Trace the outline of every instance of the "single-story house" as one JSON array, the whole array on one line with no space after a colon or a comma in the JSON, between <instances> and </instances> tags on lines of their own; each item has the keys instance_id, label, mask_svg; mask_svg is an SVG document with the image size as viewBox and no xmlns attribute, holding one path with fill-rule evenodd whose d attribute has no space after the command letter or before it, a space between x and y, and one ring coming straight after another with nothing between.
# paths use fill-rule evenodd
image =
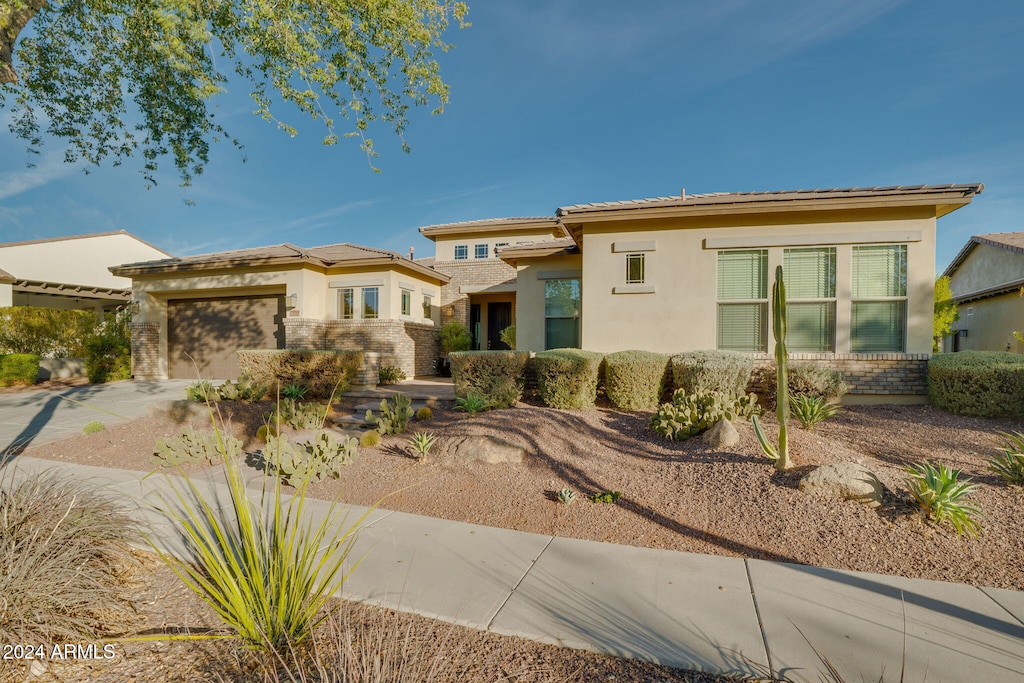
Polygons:
<instances>
[{"instance_id":1,"label":"single-story house","mask_svg":"<svg viewBox=\"0 0 1024 683\"><path fill-rule=\"evenodd\" d=\"M1021 295L1021 289L1024 285L1024 232L1008 232L972 236L942 274L950 278L950 287L959 312L959 319L954 325L954 333L944 340L943 351L983 350L1024 353L1024 346L1013 335L1014 331L1024 332L1024 299Z\"/></svg>"},{"instance_id":2,"label":"single-story house","mask_svg":"<svg viewBox=\"0 0 1024 683\"><path fill-rule=\"evenodd\" d=\"M637 349L668 353L705 349L748 351L767 364L773 345L769 305L775 266L784 265L788 304L788 347L794 358L825 364L843 371L852 385L851 400L920 401L926 392L926 363L931 351L936 219L971 202L984 186L974 184L768 192L718 193L577 205L559 208L556 218L570 236L549 242L499 248L499 257L516 267L517 347L531 351L571 345L602 352Z\"/></svg>"},{"instance_id":3,"label":"single-story house","mask_svg":"<svg viewBox=\"0 0 1024 683\"><path fill-rule=\"evenodd\" d=\"M112 274L108 268L125 262L167 258L169 254L122 230L115 232L98 233L0 244L0 306L27 306L66 309L91 309L101 312L126 305L130 298L131 278Z\"/></svg>"},{"instance_id":4,"label":"single-story house","mask_svg":"<svg viewBox=\"0 0 1024 683\"><path fill-rule=\"evenodd\" d=\"M936 219L970 203L984 186L971 184L686 195L562 207L554 217L505 218L427 226L420 232L436 243L435 258L414 260L392 252L347 244L302 249L291 244L113 267L114 274L133 278L133 299L141 308L136 320L136 373L148 376L194 377L191 355L205 376L232 377L234 350L241 348L363 348L381 353L381 361L417 375L434 373L437 324L454 319L470 327L476 348L501 348L500 331L515 321L517 349L533 351L570 346L605 352L634 349L673 353L689 350L724 349L748 352L767 365L773 346L769 301L775 265L784 265L787 283L790 349L795 359L818 362L843 371L852 386L852 401L920 402L926 391L925 369L931 350Z\"/></svg>"},{"instance_id":5,"label":"single-story house","mask_svg":"<svg viewBox=\"0 0 1024 683\"><path fill-rule=\"evenodd\" d=\"M267 348L320 349L361 349L380 355L380 364L398 366L410 376L434 374L438 355L436 325L440 318L441 287L449 281L448 276L394 252L349 244L304 248L287 244L125 264L110 269L115 275L132 278L133 324L133 374L140 378L234 378L238 375L237 350Z\"/></svg>"}]
</instances>

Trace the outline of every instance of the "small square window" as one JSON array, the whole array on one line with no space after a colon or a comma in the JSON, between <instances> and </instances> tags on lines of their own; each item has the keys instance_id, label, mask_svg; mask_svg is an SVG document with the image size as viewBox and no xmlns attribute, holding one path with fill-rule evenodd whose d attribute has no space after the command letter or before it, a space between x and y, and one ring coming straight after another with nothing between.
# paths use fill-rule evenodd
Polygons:
<instances>
[{"instance_id":1,"label":"small square window","mask_svg":"<svg viewBox=\"0 0 1024 683\"><path fill-rule=\"evenodd\" d=\"M474 254L476 259L487 258L488 256L488 244L476 244Z\"/></svg>"},{"instance_id":2,"label":"small square window","mask_svg":"<svg viewBox=\"0 0 1024 683\"><path fill-rule=\"evenodd\" d=\"M401 290L401 314L405 316L411 316L411 302L412 292L408 290Z\"/></svg>"},{"instance_id":3,"label":"small square window","mask_svg":"<svg viewBox=\"0 0 1024 683\"><path fill-rule=\"evenodd\" d=\"M468 258L468 245L456 245L454 254L456 260L463 260Z\"/></svg>"},{"instance_id":4,"label":"small square window","mask_svg":"<svg viewBox=\"0 0 1024 683\"><path fill-rule=\"evenodd\" d=\"M626 255L626 284L643 284L645 281L645 254L640 253Z\"/></svg>"}]
</instances>

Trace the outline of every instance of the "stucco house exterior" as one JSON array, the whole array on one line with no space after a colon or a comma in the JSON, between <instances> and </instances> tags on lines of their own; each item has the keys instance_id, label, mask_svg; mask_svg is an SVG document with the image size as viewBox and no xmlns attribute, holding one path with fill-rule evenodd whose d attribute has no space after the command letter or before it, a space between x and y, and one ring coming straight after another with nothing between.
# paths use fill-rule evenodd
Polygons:
<instances>
[{"instance_id":1,"label":"stucco house exterior","mask_svg":"<svg viewBox=\"0 0 1024 683\"><path fill-rule=\"evenodd\" d=\"M1004 351L1024 354L1024 346L1014 338L1013 331L1024 331L1024 300L1019 293L1024 285L1024 232L1007 232L972 236L942 274L950 277L950 287L959 312L959 319L954 325L954 333L943 341L943 350L947 352L969 350Z\"/></svg>"},{"instance_id":2,"label":"stucco house exterior","mask_svg":"<svg viewBox=\"0 0 1024 683\"><path fill-rule=\"evenodd\" d=\"M936 219L969 203L983 188L982 184L687 195L568 206L557 210L558 221L570 236L552 242L499 248L501 258L516 268L517 346L528 351L571 345L602 352L633 349L670 353L708 348L750 352L765 364L773 347L769 302L775 266L785 266L789 321L788 347L794 358L826 364L844 372L851 384L851 399L919 402L926 391L926 364L931 351Z\"/></svg>"},{"instance_id":3,"label":"stucco house exterior","mask_svg":"<svg viewBox=\"0 0 1024 683\"><path fill-rule=\"evenodd\" d=\"M126 305L130 298L131 278L112 274L108 268L125 262L167 258L169 254L124 231L116 231L0 244L0 306L28 306L67 309L92 309L100 312Z\"/></svg>"},{"instance_id":4,"label":"stucco house exterior","mask_svg":"<svg viewBox=\"0 0 1024 683\"><path fill-rule=\"evenodd\" d=\"M441 287L450 281L446 275L396 253L352 244L340 244L309 248L283 244L271 246L119 265L111 269L115 275L132 278L132 299L138 311L133 317L133 374L140 378L235 378L238 374L236 350L266 348L319 349L359 349L378 354L380 363L399 367L411 376L434 374L438 355L436 327L440 319Z\"/></svg>"},{"instance_id":5,"label":"stucco house exterior","mask_svg":"<svg viewBox=\"0 0 1024 683\"><path fill-rule=\"evenodd\" d=\"M346 243L305 249L290 244L117 266L111 272L134 280L136 375L158 377L195 377L194 358L203 376L234 377L233 352L240 348L360 348L378 353L381 363L399 366L409 375L435 374L436 330L443 321L456 320L470 327L476 349L505 348L497 335L514 320L519 350L577 347L604 352L637 349L667 353L708 349L743 350L767 365L773 345L769 301L774 268L783 264L787 282L790 350L794 358L841 369L851 386L851 401L921 402L926 393L926 364L931 352L936 219L970 203L983 185L963 184L688 195L566 206L554 216L492 219L426 226L420 232L437 245L434 258L416 260L391 252Z\"/></svg>"}]
</instances>

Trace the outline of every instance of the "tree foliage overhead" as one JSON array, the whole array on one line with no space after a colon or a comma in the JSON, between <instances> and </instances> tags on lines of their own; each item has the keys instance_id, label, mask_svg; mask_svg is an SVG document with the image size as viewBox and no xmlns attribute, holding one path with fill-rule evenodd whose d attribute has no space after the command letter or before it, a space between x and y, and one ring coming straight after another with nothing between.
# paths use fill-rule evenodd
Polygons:
<instances>
[{"instance_id":1,"label":"tree foliage overhead","mask_svg":"<svg viewBox=\"0 0 1024 683\"><path fill-rule=\"evenodd\" d=\"M935 283L933 330L933 351L941 350L942 339L951 334L953 324L959 319L958 304L953 300L949 276L940 276Z\"/></svg>"},{"instance_id":2,"label":"tree foliage overhead","mask_svg":"<svg viewBox=\"0 0 1024 683\"><path fill-rule=\"evenodd\" d=\"M214 97L225 91L231 71L248 82L256 113L293 136L298 130L281 112L283 102L291 116L296 110L324 127L324 144L336 144L340 135L358 137L369 159L376 155L369 132L372 122L386 122L402 138L410 106L433 104L439 113L448 101L449 88L441 77L435 54L451 47L442 37L452 22L465 27L466 5L455 0L91 0L1 0L0 5L0 106L12 109L11 131L37 152L47 136L66 142L65 161L98 164L109 159L116 165L138 152L143 159L143 176L153 184L160 159L172 158L183 185L202 172L213 142L231 137L215 118Z\"/></svg>"}]
</instances>

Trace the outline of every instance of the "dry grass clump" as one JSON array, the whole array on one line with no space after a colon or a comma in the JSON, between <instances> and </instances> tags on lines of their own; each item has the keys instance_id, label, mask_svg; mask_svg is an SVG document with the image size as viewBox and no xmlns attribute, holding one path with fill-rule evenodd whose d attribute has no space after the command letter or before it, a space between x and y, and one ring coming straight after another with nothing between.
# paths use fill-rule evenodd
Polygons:
<instances>
[{"instance_id":1,"label":"dry grass clump","mask_svg":"<svg viewBox=\"0 0 1024 683\"><path fill-rule=\"evenodd\" d=\"M19 482L6 475L0 483L0 643L42 643L81 642L108 635L119 626L123 627L133 614L124 591L126 577L135 561L128 544L137 531L134 523L115 503L81 483L63 480L49 471L31 475Z\"/></svg>"}]
</instances>

